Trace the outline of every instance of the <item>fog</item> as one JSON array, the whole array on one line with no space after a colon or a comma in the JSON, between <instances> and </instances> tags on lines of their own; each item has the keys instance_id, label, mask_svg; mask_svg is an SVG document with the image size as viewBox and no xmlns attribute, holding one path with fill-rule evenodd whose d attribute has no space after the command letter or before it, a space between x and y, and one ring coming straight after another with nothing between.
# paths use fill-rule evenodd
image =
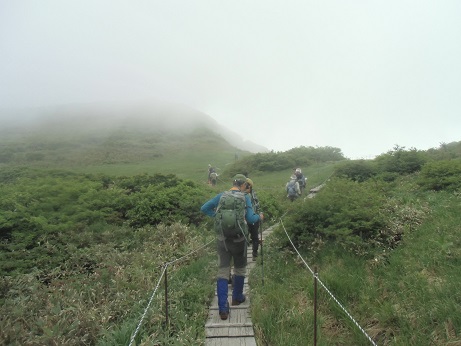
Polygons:
<instances>
[{"instance_id":1,"label":"fog","mask_svg":"<svg viewBox=\"0 0 461 346\"><path fill-rule=\"evenodd\" d=\"M299 146L338 146L348 158L370 158L392 149L395 145L425 149L460 140L461 116L461 3L457 1L391 1L381 2L347 1L239 1L225 2L208 0L194 1L50 1L0 1L0 108L7 109L83 105L89 103L111 103L120 111L123 103L163 101L193 110L189 114L206 114L244 138L275 151L287 150Z\"/></svg>"}]
</instances>

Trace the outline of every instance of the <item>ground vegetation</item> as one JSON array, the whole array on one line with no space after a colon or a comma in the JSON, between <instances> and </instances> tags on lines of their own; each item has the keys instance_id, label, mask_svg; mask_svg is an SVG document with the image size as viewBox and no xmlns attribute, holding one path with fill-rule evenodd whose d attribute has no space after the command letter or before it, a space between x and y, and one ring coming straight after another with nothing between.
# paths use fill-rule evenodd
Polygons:
<instances>
[{"instance_id":1,"label":"ground vegetation","mask_svg":"<svg viewBox=\"0 0 461 346\"><path fill-rule=\"evenodd\" d=\"M150 142L161 143L161 150L142 149L148 140L145 135L118 133L106 138L104 142L73 139L71 144L33 136L8 137L1 142L0 199L0 343L12 345L68 344L73 345L127 345L138 324L166 263L179 258L183 260L169 267L169 318L167 323L163 288L158 291L136 338L137 345L202 345L208 306L213 296L216 260L211 222L199 212L201 204L219 191L229 188L233 173L246 173L252 178L266 218L262 228L273 226L275 231L264 245L264 252L252 274L252 315L260 344L279 345L309 345L313 329L313 280L294 248L310 263L318 268L320 277L375 341L381 345L454 345L461 342L460 300L455 293L461 279L459 272L460 247L460 143L451 143L426 151L397 147L373 160L346 160L337 148L299 147L286 152L259 154L239 153L219 137L200 134L151 137ZM325 292L321 290L318 327L321 345L344 344L364 345L370 343ZM306 193L293 203L287 201L284 186L295 167L301 167L308 180ZM207 164L212 162L219 172L218 186L206 184ZM308 198L309 189L323 186L314 198Z\"/></svg>"}]
</instances>

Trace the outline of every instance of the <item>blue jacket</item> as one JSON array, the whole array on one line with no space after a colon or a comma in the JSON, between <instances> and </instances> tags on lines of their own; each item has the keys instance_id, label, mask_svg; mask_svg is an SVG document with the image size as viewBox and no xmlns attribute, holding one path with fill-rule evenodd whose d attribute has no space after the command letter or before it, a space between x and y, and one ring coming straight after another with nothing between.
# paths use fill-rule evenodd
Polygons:
<instances>
[{"instance_id":1,"label":"blue jacket","mask_svg":"<svg viewBox=\"0 0 461 346\"><path fill-rule=\"evenodd\" d=\"M216 214L216 209L218 205L222 193L220 193L202 205L201 210L203 213L213 218ZM254 213L250 197L246 193L245 195L246 203L246 207L245 218L248 223L252 224L258 222L260 218L258 214ZM233 188L231 191L239 191Z\"/></svg>"}]
</instances>

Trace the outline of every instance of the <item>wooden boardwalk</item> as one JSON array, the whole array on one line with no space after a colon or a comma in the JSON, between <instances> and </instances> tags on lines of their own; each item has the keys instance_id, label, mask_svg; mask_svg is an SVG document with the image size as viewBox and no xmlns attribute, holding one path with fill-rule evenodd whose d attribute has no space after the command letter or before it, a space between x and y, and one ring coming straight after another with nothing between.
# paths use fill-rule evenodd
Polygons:
<instances>
[{"instance_id":1,"label":"wooden boardwalk","mask_svg":"<svg viewBox=\"0 0 461 346\"><path fill-rule=\"evenodd\" d=\"M221 320L219 314L218 301L216 293L209 309L208 319L205 325L205 331L206 337L205 346L233 346L237 345L244 346L257 346L254 332L250 308L251 302L251 298L249 294L250 283L248 279L250 270L257 264L252 259L251 246L250 244L248 255L247 274L245 278L245 283L243 292L246 296L246 301L238 306L230 306L230 312L228 320ZM262 233L263 241L271 232L270 228ZM232 298L232 288L229 284L228 298L229 304ZM262 252L260 247L259 254Z\"/></svg>"}]
</instances>

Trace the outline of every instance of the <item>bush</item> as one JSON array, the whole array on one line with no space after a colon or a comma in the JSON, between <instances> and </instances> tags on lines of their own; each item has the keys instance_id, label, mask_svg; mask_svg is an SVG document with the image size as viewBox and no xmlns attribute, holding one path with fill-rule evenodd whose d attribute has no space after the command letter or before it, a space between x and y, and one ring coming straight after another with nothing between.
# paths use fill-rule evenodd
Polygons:
<instances>
[{"instance_id":1,"label":"bush","mask_svg":"<svg viewBox=\"0 0 461 346\"><path fill-rule=\"evenodd\" d=\"M336 242L348 250L365 255L372 246L373 240L379 238L380 234L386 223L385 217L381 211L386 202L385 183L377 183L369 181L364 183L359 183L344 179L332 179L314 199L308 201L293 215L288 223L288 229L292 230L292 237L297 245L316 250L317 245L326 242Z\"/></svg>"},{"instance_id":2,"label":"bush","mask_svg":"<svg viewBox=\"0 0 461 346\"><path fill-rule=\"evenodd\" d=\"M345 159L340 149L332 147L317 147L317 148L301 146L285 152L278 152L260 153L246 157L234 163L227 168L225 175L232 176L238 173L242 173L244 174L250 172L254 174L257 172L271 172L282 171L288 169L293 169L300 166L305 167L309 166L315 163L336 161L340 161Z\"/></svg>"},{"instance_id":3,"label":"bush","mask_svg":"<svg viewBox=\"0 0 461 346\"><path fill-rule=\"evenodd\" d=\"M176 222L198 225L205 217L200 211L201 204L206 198L208 190L190 181L184 181L173 175L140 176L116 178L100 175L95 176L73 174L65 172L40 172L23 170L6 172L0 178L2 190L0 224L0 273L11 275L27 272L37 266L42 266L46 269L55 267L68 257L69 253L63 250L63 246L70 244L80 248L88 246L97 241L101 233L112 226L120 226L125 223L135 227L141 227L163 223L169 225Z\"/></svg>"},{"instance_id":4,"label":"bush","mask_svg":"<svg viewBox=\"0 0 461 346\"><path fill-rule=\"evenodd\" d=\"M444 190L448 191L459 190L461 187L461 160L451 160L449 161L439 161L428 163L424 166L419 176L418 183L423 189L439 191Z\"/></svg>"},{"instance_id":5,"label":"bush","mask_svg":"<svg viewBox=\"0 0 461 346\"><path fill-rule=\"evenodd\" d=\"M424 164L428 161L428 157L425 153L412 148L409 150L405 150L405 147L396 146L393 151L389 151L388 153L378 156L375 160L378 168L378 172L383 172L396 173L400 175L408 174L413 173L419 171Z\"/></svg>"},{"instance_id":6,"label":"bush","mask_svg":"<svg viewBox=\"0 0 461 346\"><path fill-rule=\"evenodd\" d=\"M457 159L461 158L461 141L457 142L445 143L440 144L439 148L432 148L427 150L426 152L429 157L434 160L444 160Z\"/></svg>"},{"instance_id":7,"label":"bush","mask_svg":"<svg viewBox=\"0 0 461 346\"><path fill-rule=\"evenodd\" d=\"M260 190L262 191L257 191L257 195L259 200L261 204L261 208L260 212L263 212L265 218L264 222L273 222L282 215L283 209L281 205L278 200L278 197L271 193L264 190Z\"/></svg>"},{"instance_id":8,"label":"bush","mask_svg":"<svg viewBox=\"0 0 461 346\"><path fill-rule=\"evenodd\" d=\"M130 196L130 202L131 208L128 210L126 215L131 226L138 227L150 224L155 225L161 223L170 224L176 222L190 223L197 225L203 220L204 216L200 211L200 207L206 198L205 193L192 182L181 182L174 186L168 188L165 184L151 185L137 193Z\"/></svg>"},{"instance_id":9,"label":"bush","mask_svg":"<svg viewBox=\"0 0 461 346\"><path fill-rule=\"evenodd\" d=\"M376 175L376 167L372 161L358 160L356 161L346 161L339 164L339 165L335 170L334 176L350 179L354 181L361 182L367 180Z\"/></svg>"}]
</instances>

